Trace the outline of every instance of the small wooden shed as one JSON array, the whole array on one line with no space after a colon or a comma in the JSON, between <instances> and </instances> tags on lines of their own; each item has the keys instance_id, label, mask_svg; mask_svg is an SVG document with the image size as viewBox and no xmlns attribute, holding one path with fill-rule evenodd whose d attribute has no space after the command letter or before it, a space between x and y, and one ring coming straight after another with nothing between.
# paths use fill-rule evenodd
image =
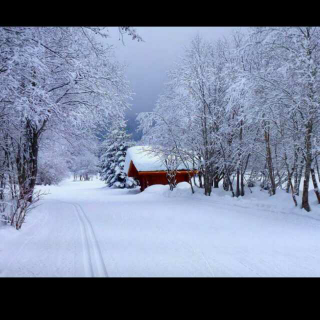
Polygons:
<instances>
[{"instance_id":1,"label":"small wooden shed","mask_svg":"<svg viewBox=\"0 0 320 320\"><path fill-rule=\"evenodd\" d=\"M127 150L124 169L129 177L137 179L140 183L140 188L142 192L149 186L157 184L167 185L168 184L166 167L160 157L154 155L150 147L136 146L137 147L132 147ZM182 163L178 168L176 178L177 183L184 182L189 182L189 174L191 177L196 173L193 171L189 171Z\"/></svg>"}]
</instances>

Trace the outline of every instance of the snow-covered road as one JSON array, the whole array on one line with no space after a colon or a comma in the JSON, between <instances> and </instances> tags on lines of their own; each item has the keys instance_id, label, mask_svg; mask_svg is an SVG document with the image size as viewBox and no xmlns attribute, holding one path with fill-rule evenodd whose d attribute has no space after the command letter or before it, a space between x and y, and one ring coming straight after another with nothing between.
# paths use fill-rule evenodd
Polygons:
<instances>
[{"instance_id":1,"label":"snow-covered road","mask_svg":"<svg viewBox=\"0 0 320 320\"><path fill-rule=\"evenodd\" d=\"M280 194L272 198L256 190L242 199L233 199L219 190L211 197L205 197L199 193L192 196L184 183L171 193L166 186L154 186L141 193L137 190L117 190L105 188L102 181L75 182L68 180L59 186L41 187L46 191L51 190L40 206L31 213L20 231L7 227L0 227L0 276L89 276L102 277L147 276L320 276L320 213L318 209L309 214L303 214L300 209L294 207L288 194Z\"/></svg>"}]
</instances>

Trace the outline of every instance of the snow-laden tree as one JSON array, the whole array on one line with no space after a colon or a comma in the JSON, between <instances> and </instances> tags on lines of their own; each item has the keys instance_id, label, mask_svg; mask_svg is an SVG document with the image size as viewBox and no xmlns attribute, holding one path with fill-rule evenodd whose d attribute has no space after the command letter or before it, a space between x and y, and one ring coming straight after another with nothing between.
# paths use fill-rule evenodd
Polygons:
<instances>
[{"instance_id":1,"label":"snow-laden tree","mask_svg":"<svg viewBox=\"0 0 320 320\"><path fill-rule=\"evenodd\" d=\"M59 136L54 134L47 131L42 135L40 143L40 149L38 163L38 171L36 183L40 185L58 185L62 180L66 178L70 175L69 162L71 158L71 152L72 148L66 141Z\"/></svg>"},{"instance_id":2,"label":"snow-laden tree","mask_svg":"<svg viewBox=\"0 0 320 320\"><path fill-rule=\"evenodd\" d=\"M72 152L72 156L71 157L68 161L70 171L73 173L74 180L77 180L79 178L80 181L87 181L93 178L93 176L97 175L99 170L99 164L98 157L93 153L86 149L85 149L80 152L79 151L79 150Z\"/></svg>"},{"instance_id":3,"label":"snow-laden tree","mask_svg":"<svg viewBox=\"0 0 320 320\"><path fill-rule=\"evenodd\" d=\"M181 159L189 157L199 172L199 185L205 189L205 194L210 195L212 186L217 186L222 177L224 189L229 190L236 196L244 196L245 184L249 187L258 183L273 196L279 188L292 193L293 203L298 204L296 197L299 193L300 181L304 175L302 209L310 210L308 199L309 181L311 177L319 203L320 199L315 172L320 173L317 159L319 155L319 109L319 55L320 29L311 27L267 27L265 28L252 28L245 33L236 32L231 39L211 43L203 41L199 36L195 37L169 74L169 79L164 92L160 96L153 112L139 114L138 118L145 142L158 147L159 153L168 152L178 154Z\"/></svg>"},{"instance_id":4,"label":"snow-laden tree","mask_svg":"<svg viewBox=\"0 0 320 320\"><path fill-rule=\"evenodd\" d=\"M143 113L139 115L140 127L150 142L178 152L181 160L186 164L189 159L200 172L204 179L205 194L210 196L212 186L221 179L221 171L218 165L219 146L217 136L221 129L220 125L225 113L226 102L225 97L225 80L222 76L223 64L217 53L217 47L203 40L200 36L196 36L191 42L185 53L178 61L175 66L168 74L169 79L166 89L166 93L161 96L153 113Z\"/></svg>"},{"instance_id":5,"label":"snow-laden tree","mask_svg":"<svg viewBox=\"0 0 320 320\"><path fill-rule=\"evenodd\" d=\"M116 128L113 126L108 135L106 139L102 144L101 148L100 165L100 176L102 180L104 180L108 187L121 188L132 188L137 186L137 182L133 179L127 176L124 170L124 166L126 154L128 148L135 144L131 141L131 136L125 132L125 127L120 125L120 126Z\"/></svg>"},{"instance_id":6,"label":"snow-laden tree","mask_svg":"<svg viewBox=\"0 0 320 320\"><path fill-rule=\"evenodd\" d=\"M97 125L103 125L112 118L122 117L132 94L128 84L124 77L124 68L115 61L111 46L105 45L100 40L108 37L103 28L55 27L1 27L0 32L0 73L1 153L2 164L1 173L5 170L10 172L5 178L19 188L19 200L32 202L32 197L37 177L40 140L44 132L51 131L59 134L67 140L74 136L80 139L89 135L93 135ZM138 38L134 29L124 27L120 30L128 33L134 38ZM19 221L16 227L22 226Z\"/></svg>"},{"instance_id":7,"label":"snow-laden tree","mask_svg":"<svg viewBox=\"0 0 320 320\"><path fill-rule=\"evenodd\" d=\"M258 65L250 74L250 78L254 92L255 107L264 133L268 156L267 166L269 167L269 176L274 167L275 174L280 176L281 164L276 168L273 163L279 156L276 146L279 140L285 142L283 152L280 156L282 165L286 168L289 185L293 175L295 180L294 191L298 192L302 173L304 169L304 177L302 206L305 210L310 211L308 195L310 175L318 155L317 144L319 137L319 95L320 29L316 27L271 27L266 28L254 28L250 33L246 49L250 51ZM275 177L272 177L273 183L272 189L276 188ZM315 189L317 194L317 185Z\"/></svg>"}]
</instances>

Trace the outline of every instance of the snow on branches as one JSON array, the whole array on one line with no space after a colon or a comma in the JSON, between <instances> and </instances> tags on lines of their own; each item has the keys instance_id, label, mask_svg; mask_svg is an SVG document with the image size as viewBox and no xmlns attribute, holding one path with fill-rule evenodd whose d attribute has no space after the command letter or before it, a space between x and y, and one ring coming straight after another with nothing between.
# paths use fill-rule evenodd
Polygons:
<instances>
[{"instance_id":1,"label":"snow on branches","mask_svg":"<svg viewBox=\"0 0 320 320\"><path fill-rule=\"evenodd\" d=\"M121 126L117 128L113 127L110 131L108 135L106 140L102 144L101 148L100 165L100 176L102 180L104 180L108 187L121 188L132 188L137 186L137 182L133 179L127 176L124 170L125 161L127 149L133 145L133 143L130 139L130 135L126 134L125 128Z\"/></svg>"},{"instance_id":2,"label":"snow on branches","mask_svg":"<svg viewBox=\"0 0 320 320\"><path fill-rule=\"evenodd\" d=\"M0 27L0 34L0 156L0 178L18 185L20 198L31 202L38 172L38 158L41 151L41 139L45 132L60 136L64 141L71 144L76 140L83 139L94 135L98 127L104 126L113 119L122 118L125 111L129 106L128 102L132 95L129 84L124 75L124 67L114 59L111 46L104 45L101 39L109 36L104 28L78 27ZM136 38L138 37L133 29L123 27L125 32Z\"/></svg>"},{"instance_id":3,"label":"snow on branches","mask_svg":"<svg viewBox=\"0 0 320 320\"><path fill-rule=\"evenodd\" d=\"M292 194L293 201L297 205L296 197L299 193L302 176L304 176L302 207L309 212L308 193L310 176L318 166L317 161L319 154L320 86L320 27L262 27L250 29L246 32L236 31L230 39L207 42L197 35L191 42L168 75L169 80L164 91L160 96L153 112L141 113L138 118L143 135L143 141L167 151L174 150L191 159L199 173L198 179L193 181L203 187L206 195L210 195L213 187L219 187L219 181L223 179L224 190L230 190L234 196L244 196L245 184L249 187L258 183L273 196L278 188L284 188ZM316 194L317 190L316 179L312 179Z\"/></svg>"}]
</instances>

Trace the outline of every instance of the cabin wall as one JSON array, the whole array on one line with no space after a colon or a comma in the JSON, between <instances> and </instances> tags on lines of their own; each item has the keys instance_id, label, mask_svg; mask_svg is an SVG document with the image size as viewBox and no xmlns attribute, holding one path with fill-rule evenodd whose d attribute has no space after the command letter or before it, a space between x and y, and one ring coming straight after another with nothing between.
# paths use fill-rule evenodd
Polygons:
<instances>
[{"instance_id":1,"label":"cabin wall","mask_svg":"<svg viewBox=\"0 0 320 320\"><path fill-rule=\"evenodd\" d=\"M169 184L166 176L166 171L144 172L138 172L133 162L131 161L129 166L128 175L130 177L138 179L140 183L140 187L141 191L143 191L149 186L151 186L157 184L167 185ZM184 182L189 182L189 176L187 172L180 172L178 171L176 175L176 179L177 183ZM191 177L193 176L195 172L191 171L190 173Z\"/></svg>"},{"instance_id":2,"label":"cabin wall","mask_svg":"<svg viewBox=\"0 0 320 320\"><path fill-rule=\"evenodd\" d=\"M160 173L158 172L154 174L151 173L147 174L142 174L140 173L138 178L140 182L141 190L142 191L143 191L149 186L157 184L167 185L169 184L166 176L166 172ZM181 173L177 172L176 179L177 183L184 182L189 182L189 178L188 173Z\"/></svg>"}]
</instances>

